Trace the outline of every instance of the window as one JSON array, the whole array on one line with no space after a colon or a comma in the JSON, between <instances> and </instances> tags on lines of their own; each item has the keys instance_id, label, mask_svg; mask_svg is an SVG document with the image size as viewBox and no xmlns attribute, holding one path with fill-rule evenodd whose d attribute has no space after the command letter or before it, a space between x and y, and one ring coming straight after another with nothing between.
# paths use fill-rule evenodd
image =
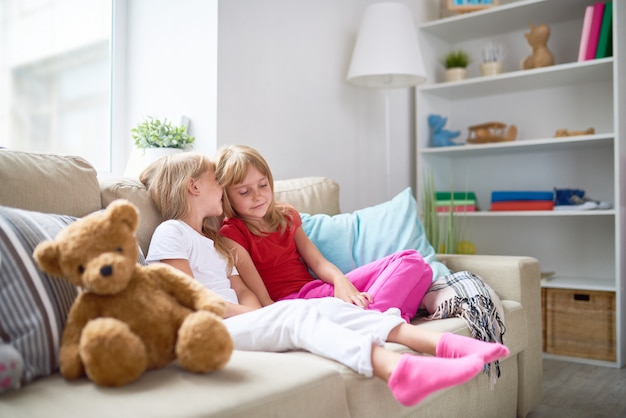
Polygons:
<instances>
[{"instance_id":1,"label":"window","mask_svg":"<svg viewBox=\"0 0 626 418\"><path fill-rule=\"evenodd\" d=\"M100 171L111 171L110 113L112 0L0 0L0 147L25 151L77 155L84 157Z\"/></svg>"}]
</instances>

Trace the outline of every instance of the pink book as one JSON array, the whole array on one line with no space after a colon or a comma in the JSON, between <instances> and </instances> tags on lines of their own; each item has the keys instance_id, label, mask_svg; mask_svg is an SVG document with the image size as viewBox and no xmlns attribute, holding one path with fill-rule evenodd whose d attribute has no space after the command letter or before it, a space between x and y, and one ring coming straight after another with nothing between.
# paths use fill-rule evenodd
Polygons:
<instances>
[{"instance_id":1,"label":"pink book","mask_svg":"<svg viewBox=\"0 0 626 418\"><path fill-rule=\"evenodd\" d=\"M579 49L578 61L585 61L587 47L593 14L593 6L587 6L585 12L582 30Z\"/></svg>"},{"instance_id":2,"label":"pink book","mask_svg":"<svg viewBox=\"0 0 626 418\"><path fill-rule=\"evenodd\" d=\"M590 60L595 58L599 36L603 17L604 7L604 2L596 2L593 7L593 14L590 31L589 32L588 44L585 56L585 60Z\"/></svg>"}]
</instances>

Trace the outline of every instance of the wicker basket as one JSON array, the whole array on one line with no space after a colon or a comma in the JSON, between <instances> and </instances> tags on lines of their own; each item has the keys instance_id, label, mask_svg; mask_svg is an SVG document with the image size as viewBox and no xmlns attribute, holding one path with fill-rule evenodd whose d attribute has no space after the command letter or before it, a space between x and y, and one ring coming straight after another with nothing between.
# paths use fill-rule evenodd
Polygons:
<instances>
[{"instance_id":1,"label":"wicker basket","mask_svg":"<svg viewBox=\"0 0 626 418\"><path fill-rule=\"evenodd\" d=\"M616 361L615 316L615 293L611 292L564 289L547 288L542 291L544 312L544 351L551 354L609 361Z\"/></svg>"}]
</instances>

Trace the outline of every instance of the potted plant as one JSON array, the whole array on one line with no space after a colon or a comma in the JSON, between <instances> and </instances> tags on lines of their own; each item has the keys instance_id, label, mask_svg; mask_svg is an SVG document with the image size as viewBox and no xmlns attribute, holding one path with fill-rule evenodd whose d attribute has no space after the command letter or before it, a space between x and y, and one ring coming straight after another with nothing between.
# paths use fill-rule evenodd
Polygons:
<instances>
[{"instance_id":1,"label":"potted plant","mask_svg":"<svg viewBox=\"0 0 626 418\"><path fill-rule=\"evenodd\" d=\"M161 120L155 117L149 116L138 125L130 130L135 144L135 149L131 155L126 168L124 175L131 177L137 177L144 167L150 163L166 155L182 152L194 143L195 137L188 134L186 126L175 126L165 118Z\"/></svg>"},{"instance_id":2,"label":"potted plant","mask_svg":"<svg viewBox=\"0 0 626 418\"><path fill-rule=\"evenodd\" d=\"M493 42L489 42L483 46L482 51L482 56L483 62L481 65L481 74L484 76L493 75L501 73L502 69L502 48L500 44Z\"/></svg>"},{"instance_id":3,"label":"potted plant","mask_svg":"<svg viewBox=\"0 0 626 418\"><path fill-rule=\"evenodd\" d=\"M469 54L461 49L457 49L449 52L445 57L443 63L446 70L446 81L453 81L465 79L466 75L466 69L470 62Z\"/></svg>"}]
</instances>

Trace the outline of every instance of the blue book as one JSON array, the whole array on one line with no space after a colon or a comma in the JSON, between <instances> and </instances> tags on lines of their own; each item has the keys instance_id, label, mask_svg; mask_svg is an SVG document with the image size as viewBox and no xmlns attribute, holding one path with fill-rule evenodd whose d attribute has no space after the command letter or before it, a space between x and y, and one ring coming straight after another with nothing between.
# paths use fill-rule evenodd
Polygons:
<instances>
[{"instance_id":1,"label":"blue book","mask_svg":"<svg viewBox=\"0 0 626 418\"><path fill-rule=\"evenodd\" d=\"M554 191L492 191L491 198L491 202L516 201L554 201Z\"/></svg>"}]
</instances>

